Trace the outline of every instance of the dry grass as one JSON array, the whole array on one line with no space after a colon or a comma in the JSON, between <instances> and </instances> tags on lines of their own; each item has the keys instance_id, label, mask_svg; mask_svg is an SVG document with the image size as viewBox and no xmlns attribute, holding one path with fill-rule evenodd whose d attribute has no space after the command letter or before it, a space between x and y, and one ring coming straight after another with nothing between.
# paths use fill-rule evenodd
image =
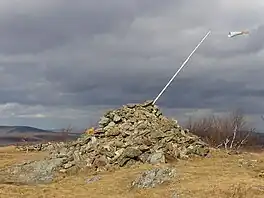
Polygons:
<instances>
[{"instance_id":1,"label":"dry grass","mask_svg":"<svg viewBox=\"0 0 264 198\"><path fill-rule=\"evenodd\" d=\"M15 150L15 146L10 146L8 147L0 147L0 168L2 168L9 165L26 160L37 159L41 158L46 155L48 154L43 152L42 153L32 152L27 153L19 152Z\"/></svg>"},{"instance_id":2,"label":"dry grass","mask_svg":"<svg viewBox=\"0 0 264 198\"><path fill-rule=\"evenodd\" d=\"M171 198L172 192L178 192L182 197L187 198L257 198L263 197L264 191L264 179L258 175L264 168L264 154L252 154L230 155L218 150L212 152L211 156L204 159L194 159L186 161L179 161L167 166L174 166L178 171L178 176L171 182L160 186L154 189L142 190L129 190L130 182L143 170L150 168L147 164L137 168L129 169L124 169L113 172L105 173L101 175L102 179L93 183L87 184L84 181L92 175L88 173L83 173L78 175L66 177L48 185L24 186L0 185L0 198L22 197L35 198L45 197L50 198L54 197L77 198L85 197L94 198L151 198L149 197L158 198ZM25 159L40 158L44 155L40 153L24 154L15 152L13 148L0 148L0 166L2 167Z\"/></svg>"}]
</instances>

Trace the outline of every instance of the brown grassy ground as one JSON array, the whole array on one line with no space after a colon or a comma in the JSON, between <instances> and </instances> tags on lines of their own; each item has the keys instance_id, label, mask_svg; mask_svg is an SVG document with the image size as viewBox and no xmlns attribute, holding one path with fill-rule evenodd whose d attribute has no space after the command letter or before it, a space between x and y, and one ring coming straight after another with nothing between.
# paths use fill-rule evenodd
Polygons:
<instances>
[{"instance_id":1,"label":"brown grassy ground","mask_svg":"<svg viewBox=\"0 0 264 198\"><path fill-rule=\"evenodd\" d=\"M76 197L81 198L137 198L171 198L173 193L176 192L185 198L259 198L264 197L264 177L261 177L261 171L264 171L264 153L253 154L229 155L222 151L213 151L210 157L203 159L194 159L186 161L175 162L168 165L175 167L178 171L178 176L172 182L164 184L154 189L144 190L130 190L129 186L132 180L143 170L150 168L147 164L136 168L117 170L119 171L105 173L101 175L102 179L94 183L86 184L85 180L91 176L88 172L77 175L69 176L48 185L28 186L22 186L4 185L0 184L0 197L5 198L22 197L33 198L48 197L46 198L59 197L72 198ZM0 167L6 166L26 159L34 159L43 157L43 153L26 153L16 152L13 147L10 148L0 148Z\"/></svg>"}]
</instances>

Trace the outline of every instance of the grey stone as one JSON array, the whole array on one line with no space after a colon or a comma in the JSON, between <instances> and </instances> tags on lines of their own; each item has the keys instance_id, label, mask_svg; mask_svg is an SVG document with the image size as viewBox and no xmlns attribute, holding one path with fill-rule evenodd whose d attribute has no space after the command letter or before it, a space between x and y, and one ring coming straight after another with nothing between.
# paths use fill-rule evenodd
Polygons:
<instances>
[{"instance_id":1,"label":"grey stone","mask_svg":"<svg viewBox=\"0 0 264 198\"><path fill-rule=\"evenodd\" d=\"M75 165L74 164L74 163L69 162L65 164L64 163L64 168L67 169Z\"/></svg>"},{"instance_id":2,"label":"grey stone","mask_svg":"<svg viewBox=\"0 0 264 198\"><path fill-rule=\"evenodd\" d=\"M67 148L61 148L58 152L57 157L62 158L66 156L67 156L67 152L68 152Z\"/></svg>"},{"instance_id":3,"label":"grey stone","mask_svg":"<svg viewBox=\"0 0 264 198\"><path fill-rule=\"evenodd\" d=\"M142 107L147 107L152 105L153 101L154 100L149 100L145 101L142 105Z\"/></svg>"},{"instance_id":4,"label":"grey stone","mask_svg":"<svg viewBox=\"0 0 264 198\"><path fill-rule=\"evenodd\" d=\"M115 123L114 122L110 122L107 126L108 127L114 127L115 125Z\"/></svg>"},{"instance_id":5,"label":"grey stone","mask_svg":"<svg viewBox=\"0 0 264 198\"><path fill-rule=\"evenodd\" d=\"M48 183L52 182L54 176L54 172L57 168L61 166L63 162L63 158L59 158L55 159L49 159L37 161L28 162L27 164L21 165L16 165L9 167L6 171L5 169L5 173L8 173L8 176L5 176L5 179L0 177L0 181L1 183L10 182L14 183L33 184L37 184Z\"/></svg>"},{"instance_id":6,"label":"grey stone","mask_svg":"<svg viewBox=\"0 0 264 198\"><path fill-rule=\"evenodd\" d=\"M101 178L101 176L95 176L91 178L88 178L86 181L87 184L95 182L100 180Z\"/></svg>"},{"instance_id":7,"label":"grey stone","mask_svg":"<svg viewBox=\"0 0 264 198\"><path fill-rule=\"evenodd\" d=\"M149 161L152 165L153 164L165 163L166 162L165 160L165 156L163 152L155 152L157 153L153 153L151 156L150 154Z\"/></svg>"},{"instance_id":8,"label":"grey stone","mask_svg":"<svg viewBox=\"0 0 264 198\"><path fill-rule=\"evenodd\" d=\"M121 132L118 130L111 130L106 132L106 136L116 136L120 134Z\"/></svg>"},{"instance_id":9,"label":"grey stone","mask_svg":"<svg viewBox=\"0 0 264 198\"><path fill-rule=\"evenodd\" d=\"M149 170L142 173L136 180L132 182L132 187L143 188L152 188L157 186L158 185L168 181L176 175L176 171L174 169L166 168L154 168L156 169Z\"/></svg>"},{"instance_id":10,"label":"grey stone","mask_svg":"<svg viewBox=\"0 0 264 198\"><path fill-rule=\"evenodd\" d=\"M120 158L118 162L118 164L121 168L122 167L131 159L129 158Z\"/></svg>"},{"instance_id":11,"label":"grey stone","mask_svg":"<svg viewBox=\"0 0 264 198\"><path fill-rule=\"evenodd\" d=\"M129 103L131 104L127 104L125 107L127 106L129 108L133 108L137 105L135 104Z\"/></svg>"},{"instance_id":12,"label":"grey stone","mask_svg":"<svg viewBox=\"0 0 264 198\"><path fill-rule=\"evenodd\" d=\"M66 173L68 171L65 169L60 169L59 172L62 173Z\"/></svg>"},{"instance_id":13,"label":"grey stone","mask_svg":"<svg viewBox=\"0 0 264 198\"><path fill-rule=\"evenodd\" d=\"M116 123L119 123L117 122L121 121L121 117L117 115L114 115L113 121Z\"/></svg>"},{"instance_id":14,"label":"grey stone","mask_svg":"<svg viewBox=\"0 0 264 198\"><path fill-rule=\"evenodd\" d=\"M138 149L129 147L130 148L126 148L123 153L123 156L129 158L134 158L139 156L142 152Z\"/></svg>"},{"instance_id":15,"label":"grey stone","mask_svg":"<svg viewBox=\"0 0 264 198\"><path fill-rule=\"evenodd\" d=\"M110 119L106 117L102 117L99 122L99 125L102 125L104 127L108 125L110 121Z\"/></svg>"},{"instance_id":16,"label":"grey stone","mask_svg":"<svg viewBox=\"0 0 264 198\"><path fill-rule=\"evenodd\" d=\"M81 156L80 155L79 150L75 150L73 154L74 160L76 161L80 161L81 160Z\"/></svg>"},{"instance_id":17,"label":"grey stone","mask_svg":"<svg viewBox=\"0 0 264 198\"><path fill-rule=\"evenodd\" d=\"M170 197L173 198L180 198L180 196L176 193L178 192L173 192L172 196Z\"/></svg>"},{"instance_id":18,"label":"grey stone","mask_svg":"<svg viewBox=\"0 0 264 198\"><path fill-rule=\"evenodd\" d=\"M139 160L144 163L148 163L146 162L148 161L150 154L146 152L144 153L139 156Z\"/></svg>"}]
</instances>

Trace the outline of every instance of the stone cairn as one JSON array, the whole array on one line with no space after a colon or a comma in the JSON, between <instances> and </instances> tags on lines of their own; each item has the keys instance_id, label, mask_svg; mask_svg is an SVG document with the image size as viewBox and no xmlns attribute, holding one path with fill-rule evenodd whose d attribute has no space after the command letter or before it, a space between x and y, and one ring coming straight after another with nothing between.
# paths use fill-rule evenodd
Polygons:
<instances>
[{"instance_id":1,"label":"stone cairn","mask_svg":"<svg viewBox=\"0 0 264 198\"><path fill-rule=\"evenodd\" d=\"M156 105L152 105L152 101L147 101L142 104L131 104L125 105L119 109L109 111L103 116L99 122L99 128L89 134L87 134L73 142L63 146L51 153L51 158L62 158L61 171L65 171L72 167L81 165L98 168L104 167L115 166L121 167L126 166L143 163L149 163L153 164L160 163L165 163L170 159L185 159L194 156L206 156L209 151L209 147L196 136L192 134L187 130L180 127L175 120L164 117Z\"/></svg>"},{"instance_id":2,"label":"stone cairn","mask_svg":"<svg viewBox=\"0 0 264 198\"><path fill-rule=\"evenodd\" d=\"M56 149L51 149L50 153L49 160L61 161L57 168L62 172L66 172L73 168L88 167L92 167L98 170L113 167L120 167L146 163L154 164L161 163L165 163L170 160L177 159L185 159L194 156L206 156L209 151L209 147L200 138L179 126L176 120L166 118L161 112L156 105L152 105L152 101L147 101L142 104L127 104L118 109L106 112L99 122L99 127L86 133L75 141L62 144Z\"/></svg>"}]
</instances>

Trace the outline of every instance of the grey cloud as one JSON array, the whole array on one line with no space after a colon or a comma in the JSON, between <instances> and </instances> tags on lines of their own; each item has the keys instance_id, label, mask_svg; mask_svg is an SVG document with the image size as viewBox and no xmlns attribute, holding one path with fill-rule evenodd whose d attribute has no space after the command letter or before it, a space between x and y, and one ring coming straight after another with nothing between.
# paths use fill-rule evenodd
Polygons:
<instances>
[{"instance_id":1,"label":"grey cloud","mask_svg":"<svg viewBox=\"0 0 264 198\"><path fill-rule=\"evenodd\" d=\"M89 107L116 106L131 102L140 102L155 97L205 33L211 28L212 34L203 44L184 69L160 99L158 105L168 110L176 109L210 109L214 111L225 111L235 108L244 108L248 113L255 114L264 111L261 99L263 95L263 71L262 67L263 59L260 55L263 49L263 26L264 22L263 11L258 5L244 4L227 1L207 1L203 0L198 2L149 0L145 1L136 0L92 1L85 0L77 1L38 1L27 0L19 6L11 5L1 13L0 26L0 103L17 103L28 109L30 105L41 105L42 107L18 118L12 117L16 122L29 121L28 116L56 108L56 112L51 112L57 116L59 111L75 115L76 119L80 118L84 124L86 117L78 110L83 109L89 114ZM249 36L230 40L227 36L228 31L250 28L254 26L259 28ZM58 123L65 123L61 117ZM16 108L11 111L21 111ZM77 109L74 112L68 109Z\"/></svg>"},{"instance_id":2,"label":"grey cloud","mask_svg":"<svg viewBox=\"0 0 264 198\"><path fill-rule=\"evenodd\" d=\"M241 90L239 93L240 96L242 97L247 96L258 97L262 98L260 97L264 97L264 89L254 89L256 90L252 89L243 89L245 90Z\"/></svg>"},{"instance_id":3,"label":"grey cloud","mask_svg":"<svg viewBox=\"0 0 264 198\"><path fill-rule=\"evenodd\" d=\"M206 47L205 47L199 52L198 53L202 54L208 57L225 58L234 58L238 56L242 56L246 55L248 56L252 54L256 54L264 49L264 43L262 42L264 39L264 25L262 24L255 29L249 29L250 34L231 38L228 38L227 35L229 31L240 31L246 29L247 31L247 28L241 29L231 29L227 32L224 32L218 35L216 31L216 33L212 32L212 38L209 38L211 42L205 43Z\"/></svg>"},{"instance_id":4,"label":"grey cloud","mask_svg":"<svg viewBox=\"0 0 264 198\"><path fill-rule=\"evenodd\" d=\"M48 80L51 84L30 90L24 89L20 91L11 91L9 90L1 91L1 102L18 102L24 104L40 104L49 106L60 105L80 106L97 105L120 105L131 102L140 102L145 100L154 98L168 81L175 69L168 71L164 70L162 73L149 70L148 72L139 72L136 70L133 72L122 69L118 71L114 70L107 70L99 72L77 69L79 70L71 70L71 66L66 69L56 70L48 73ZM237 81L232 80L232 76L225 79L222 75L225 72L223 71L212 76L210 72L205 71L192 77L188 77L188 71L191 70L193 65L190 65L191 68L186 71L186 75L183 71L180 77L176 79L160 99L159 105L169 108L209 108L224 109L241 107L242 108L247 107L250 101L244 101L244 98L260 95L261 91L257 92L252 88L247 88L249 81L244 78L235 80ZM248 77L255 77L254 73L250 74L240 72L240 77L248 75ZM250 112L263 110L255 105L254 105L256 107L248 109ZM258 80L262 79L260 74Z\"/></svg>"},{"instance_id":5,"label":"grey cloud","mask_svg":"<svg viewBox=\"0 0 264 198\"><path fill-rule=\"evenodd\" d=\"M250 100L251 97L261 97L262 90L254 91L253 89L247 88L248 82L245 80L241 80L233 81L228 78L225 80L216 76L208 75L209 73L206 72L202 74L191 77L193 78L184 77L176 78L169 88L166 90L158 102L162 106L168 108L214 108L219 110L223 110L240 108L244 108L251 113L263 111L258 105L251 105ZM116 75L115 76L97 75L97 77L103 79L102 81L97 81L96 90L95 88L91 89L89 82L91 79L96 80L91 76L87 75L87 83L83 83L82 90L68 86L64 91L69 93L67 100L72 104L91 105L100 105L104 104L115 105L120 105L131 102L140 102L149 99L153 99L161 90L171 76L171 73L164 72L164 74L159 73L143 74L136 74L132 75L128 73L124 73L120 76ZM65 85L68 83L61 83Z\"/></svg>"},{"instance_id":6,"label":"grey cloud","mask_svg":"<svg viewBox=\"0 0 264 198\"><path fill-rule=\"evenodd\" d=\"M246 46L247 52L254 53L254 52L256 53L262 50L263 50L264 44L262 41L264 40L264 25L262 25L258 27L257 30L253 30L251 33L250 39L249 40Z\"/></svg>"},{"instance_id":7,"label":"grey cloud","mask_svg":"<svg viewBox=\"0 0 264 198\"><path fill-rule=\"evenodd\" d=\"M60 1L56 2L48 0L44 3L44 12L40 6L32 7L31 12L21 14L15 4L12 5L15 11L7 13L4 16L0 21L0 54L34 53L33 54L42 52L47 50L61 47L77 38L82 38L87 40L92 39L93 35L108 33L116 33L119 31L126 30L138 14L139 15L147 13L151 13L153 9L157 11L168 3L163 3L159 0L151 1L141 1L115 0L110 2L99 0L100 1L82 0L77 2L73 1ZM38 13L33 9L38 9Z\"/></svg>"},{"instance_id":8,"label":"grey cloud","mask_svg":"<svg viewBox=\"0 0 264 198\"><path fill-rule=\"evenodd\" d=\"M58 129L62 127L66 127L70 124L75 126L78 128L83 129L84 127L88 127L97 122L100 115L103 115L101 113L112 106L93 106L78 108L70 108L66 106L47 107L39 105L23 105L15 103L8 103L10 104L0 105L0 124L9 125L14 125L14 123L17 125L27 125L44 128L45 129L49 129L53 128ZM89 114L86 113L89 112Z\"/></svg>"}]
</instances>

